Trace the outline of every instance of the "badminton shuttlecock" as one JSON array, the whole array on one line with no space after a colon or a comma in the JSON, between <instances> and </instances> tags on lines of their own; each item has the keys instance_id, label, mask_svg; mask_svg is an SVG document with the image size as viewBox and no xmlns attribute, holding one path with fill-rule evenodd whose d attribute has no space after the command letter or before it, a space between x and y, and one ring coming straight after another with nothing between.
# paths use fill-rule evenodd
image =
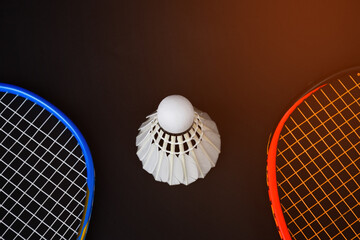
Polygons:
<instances>
[{"instance_id":1,"label":"badminton shuttlecock","mask_svg":"<svg viewBox=\"0 0 360 240\"><path fill-rule=\"evenodd\" d=\"M166 182L170 185L183 184L187 185L193 182L199 178L204 178L211 168L216 164L220 150L221 141L216 124L210 119L209 115L193 108L192 104L184 97L177 95L173 95L167 97L160 103L156 112L148 116L148 120L143 123L139 129L139 133L136 139L137 155L142 162L144 170L152 174L157 181Z\"/></svg>"}]
</instances>

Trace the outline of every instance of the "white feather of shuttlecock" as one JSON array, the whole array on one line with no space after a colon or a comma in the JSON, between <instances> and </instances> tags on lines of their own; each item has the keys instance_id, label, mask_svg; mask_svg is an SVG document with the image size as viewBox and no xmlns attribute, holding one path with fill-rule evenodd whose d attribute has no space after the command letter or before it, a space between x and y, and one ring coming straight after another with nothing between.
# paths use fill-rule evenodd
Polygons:
<instances>
[{"instance_id":1,"label":"white feather of shuttlecock","mask_svg":"<svg viewBox=\"0 0 360 240\"><path fill-rule=\"evenodd\" d=\"M165 132L159 125L156 112L148 116L148 120L143 123L139 129L139 133L136 139L137 155L142 162L144 170L152 174L157 181L166 182L170 185L183 184L187 185L193 182L199 178L204 178L205 176L216 163L220 152L221 140L216 124L211 119L208 114L197 110L195 113L194 123L190 129L184 133L175 135Z\"/></svg>"}]
</instances>

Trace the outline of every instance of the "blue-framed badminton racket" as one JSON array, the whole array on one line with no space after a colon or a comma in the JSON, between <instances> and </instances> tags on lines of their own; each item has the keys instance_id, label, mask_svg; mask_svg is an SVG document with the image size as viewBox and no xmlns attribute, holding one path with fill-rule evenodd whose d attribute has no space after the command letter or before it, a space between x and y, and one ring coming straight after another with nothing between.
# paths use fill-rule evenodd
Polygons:
<instances>
[{"instance_id":1,"label":"blue-framed badminton racket","mask_svg":"<svg viewBox=\"0 0 360 240\"><path fill-rule=\"evenodd\" d=\"M57 108L42 98L28 91L18 87L6 84L0 84L0 184L1 188L0 195L0 239L8 240L33 239L60 239L65 240L72 239L83 240L86 234L90 218L94 195L94 169L91 155L85 140L75 125Z\"/></svg>"}]
</instances>

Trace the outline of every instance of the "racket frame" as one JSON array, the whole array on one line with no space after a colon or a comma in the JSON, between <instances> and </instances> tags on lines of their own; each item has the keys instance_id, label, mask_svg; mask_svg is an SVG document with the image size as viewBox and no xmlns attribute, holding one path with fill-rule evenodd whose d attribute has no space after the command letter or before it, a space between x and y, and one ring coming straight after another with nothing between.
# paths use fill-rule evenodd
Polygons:
<instances>
[{"instance_id":1,"label":"racket frame","mask_svg":"<svg viewBox=\"0 0 360 240\"><path fill-rule=\"evenodd\" d=\"M314 93L325 86L332 79L343 76L346 74L348 75L354 72L360 72L360 67L356 66L336 73L328 77L311 88L306 93L296 100L290 108L286 112L281 119L273 132L268 148L267 153L267 178L268 192L272 211L277 228L280 235L281 239L286 240L290 240L292 239L289 232L283 213L280 202L277 185L276 174L276 166L277 146L281 131L284 125L288 119L290 115L294 112L299 105Z\"/></svg>"},{"instance_id":2,"label":"racket frame","mask_svg":"<svg viewBox=\"0 0 360 240\"><path fill-rule=\"evenodd\" d=\"M90 150L84 138L79 130L71 120L63 113L59 109L49 102L41 97L27 90L20 87L9 84L4 83L0 83L0 91L10 93L28 99L33 102L42 107L59 119L69 130L74 136L78 142L80 146L84 156L86 166L87 174L87 193L86 200L84 204L84 210L83 217L77 240L84 240L88 229L94 198L95 184L95 175L93 162Z\"/></svg>"},{"instance_id":3,"label":"racket frame","mask_svg":"<svg viewBox=\"0 0 360 240\"><path fill-rule=\"evenodd\" d=\"M320 86L309 92L303 96L297 101L295 103L284 115L276 128L272 137L268 151L267 168L267 177L268 191L272 210L277 227L281 237L281 239L287 240L291 239L283 214L280 203L277 186L276 173L276 164L277 146L281 131L285 123L289 117L300 104L306 99L321 88L327 84Z\"/></svg>"}]
</instances>

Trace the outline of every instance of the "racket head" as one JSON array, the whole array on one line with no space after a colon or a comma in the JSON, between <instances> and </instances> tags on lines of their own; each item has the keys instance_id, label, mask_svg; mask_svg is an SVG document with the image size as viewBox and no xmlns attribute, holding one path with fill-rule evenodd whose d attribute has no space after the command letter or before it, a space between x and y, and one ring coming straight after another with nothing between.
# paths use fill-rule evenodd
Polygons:
<instances>
[{"instance_id":1,"label":"racket head","mask_svg":"<svg viewBox=\"0 0 360 240\"><path fill-rule=\"evenodd\" d=\"M75 225L79 225L78 229L67 229L63 226L56 234L60 234L60 232L65 232L66 236L54 235L54 239L66 239L67 236L72 236L68 239L74 239L81 240L85 239L86 234L88 229L94 198L95 182L95 175L93 162L91 154L88 146L84 138L79 130L75 125L68 117L52 104L41 97L27 90L20 87L4 83L0 83L0 92L1 96L5 95L10 96L17 101L19 99L24 102L33 104L31 106L36 106L28 110L27 114L31 115L31 111L35 108L42 109L41 113L47 113L50 117L47 119L57 119L58 123L54 127L52 130L56 129L56 127L63 127L63 131L61 134L68 134L70 137L66 144L72 142L76 142L76 151L81 151L82 154L80 163L78 162L75 164L83 164L85 167L86 177L85 183L83 196L80 198L83 200L79 205L77 209L82 208L81 213L77 213L78 217L80 217L80 223L75 223ZM32 218L25 220L21 220L21 216L17 216L24 225L18 224L13 222L11 226L14 226L15 229L11 229L6 225L5 221L3 227L7 228L4 232L3 236L6 240L6 233L11 233L8 235L12 236L11 232L17 232L20 227L23 231L28 230L27 227ZM61 155L52 157L58 159L66 164L61 163L59 170L62 165L67 165L70 164L65 162L73 156L62 159ZM48 196L55 201L56 205L54 205L54 209L55 208L62 204L61 202L65 194L63 194L60 199L54 199L53 196ZM0 175L2 178L6 180L6 184L10 185L11 180L5 178L3 170ZM48 137L50 137L51 133L46 133L40 126L37 132L42 132ZM34 239L39 238L43 239L44 237L37 234L31 233L31 235ZM27 236L21 236L21 232L16 235L16 239L27 239ZM11 109L11 107L7 106L0 100L3 109ZM3 208L5 216L2 220L9 215L8 209ZM73 200L69 200L68 207L70 208L73 203L74 202L70 202L77 199L74 195ZM19 142L21 141L19 139L15 140L15 138L11 137L11 133L4 133L9 135L14 141ZM63 184L61 179L57 186L56 184L56 190L60 188L60 184ZM1 118L10 124L10 120L6 120L0 113ZM70 184L68 189L77 184L74 182ZM13 111L13 115L17 115L21 117L16 111L12 110ZM12 126L16 129L19 127L12 122ZM55 141L51 146L56 145L56 144L60 145L61 144ZM74 166L69 166L73 171L77 168ZM29 127L31 125L29 121L24 117L22 118L29 123ZM77 233L69 234L69 231L76 231ZM61 146L61 149L66 149L68 146ZM62 215L59 215L57 220L61 220ZM25 182L30 180L23 176ZM7 196L1 196L8 200L10 198ZM76 155L71 152L69 152L69 155ZM39 149L41 144L37 142ZM27 149L26 145L21 149ZM27 231L26 235L30 235L29 231ZM50 167L48 167L43 171L45 172ZM53 174L53 177L56 173L56 169ZM35 182L31 184L35 187ZM42 206L38 208L41 210L43 208ZM15 155L14 159L19 157ZM46 152L50 152L50 150L46 150ZM3 160L2 164L6 164ZM12 152L14 156L16 153ZM35 197L39 195L35 195L34 199L36 199ZM37 214L33 212L34 216ZM50 230L55 231L54 228ZM51 182L52 178L48 181ZM2 128L5 124L2 125L1 130ZM41 148L45 148L42 145ZM70 175L64 175L67 177ZM18 187L14 188L22 189ZM63 214L65 209L61 213ZM66 210L69 212L70 214L70 210ZM21 159L25 162L26 160ZM8 169L7 165L5 168ZM24 194L30 196L26 193ZM55 213L50 213L53 215ZM73 215L76 213L71 213ZM45 224L46 219L44 219ZM77 180L78 178L73 179ZM4 130L1 131L5 132ZM55 169L54 167L51 168ZM74 172L70 173L73 174ZM69 180L70 178L66 179ZM52 210L48 211L51 212ZM65 219L68 220L69 218Z\"/></svg>"},{"instance_id":2,"label":"racket head","mask_svg":"<svg viewBox=\"0 0 360 240\"><path fill-rule=\"evenodd\" d=\"M360 200L359 179L360 166L359 153L359 132L360 92L359 88L360 82L360 67L355 67L332 75L314 86L294 102L281 119L273 133L268 149L267 168L267 177L268 191L275 222L281 238L286 240L293 239L316 239L329 238L340 239L355 238L360 236L360 210L357 206ZM338 176L344 172L350 175L350 180ZM344 139L352 144L347 148L343 144ZM351 191L347 185L351 181L355 187ZM344 156L349 160L349 164L342 163ZM343 193L342 189L349 190L347 195ZM335 199L334 196L340 196L340 200ZM346 134L344 128L350 128ZM339 136L335 136L335 132L340 132ZM335 180L340 180L335 185ZM339 116L342 120L336 120ZM333 170L330 166L336 166ZM330 123L334 125L330 128ZM351 154L346 152L351 150Z\"/></svg>"}]
</instances>

